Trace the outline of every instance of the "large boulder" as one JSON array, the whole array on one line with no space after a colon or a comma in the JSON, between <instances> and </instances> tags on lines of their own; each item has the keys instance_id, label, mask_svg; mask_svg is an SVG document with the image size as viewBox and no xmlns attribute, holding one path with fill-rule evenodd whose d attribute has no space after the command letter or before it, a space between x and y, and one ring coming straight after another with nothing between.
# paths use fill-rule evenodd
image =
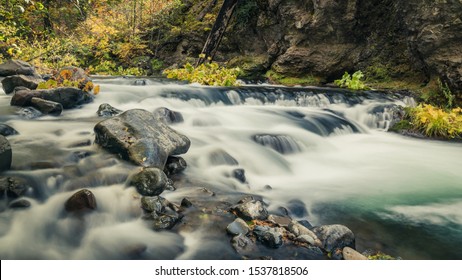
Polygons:
<instances>
[{"instance_id":1,"label":"large boulder","mask_svg":"<svg viewBox=\"0 0 462 280\"><path fill-rule=\"evenodd\" d=\"M64 109L69 109L77 107L77 106L89 103L93 101L93 96L89 93L79 89L70 87L61 87L63 88L58 88L46 90L29 90L25 89L15 90L15 93L12 98L10 104L14 106L19 106L23 107L28 106L32 106L32 98L35 97L54 102L61 104Z\"/></svg>"},{"instance_id":2,"label":"large boulder","mask_svg":"<svg viewBox=\"0 0 462 280\"><path fill-rule=\"evenodd\" d=\"M35 90L38 86L38 85L42 80L32 76L18 75L12 75L14 76L9 76L5 78L1 81L5 94L9 94L13 93L15 88L19 86L25 87L29 89Z\"/></svg>"},{"instance_id":3,"label":"large boulder","mask_svg":"<svg viewBox=\"0 0 462 280\"><path fill-rule=\"evenodd\" d=\"M20 60L8 60L8 61L2 64L0 64L0 77L5 77L15 75L22 75L39 77L39 76L36 71L35 68L28 63Z\"/></svg>"},{"instance_id":4,"label":"large boulder","mask_svg":"<svg viewBox=\"0 0 462 280\"><path fill-rule=\"evenodd\" d=\"M170 128L167 124L158 120L154 114L145 110L139 109L134 109L125 112L118 116L104 120L97 124L94 129L95 133L95 142L110 152L117 154L123 159L128 160L138 165L148 167L156 167L162 170L167 160L168 156L183 154L187 152L190 146L190 140L185 136Z\"/></svg>"},{"instance_id":5,"label":"large boulder","mask_svg":"<svg viewBox=\"0 0 462 280\"><path fill-rule=\"evenodd\" d=\"M2 135L0 135L0 172L2 172L10 169L12 160L12 152L10 144L8 140Z\"/></svg>"}]
</instances>

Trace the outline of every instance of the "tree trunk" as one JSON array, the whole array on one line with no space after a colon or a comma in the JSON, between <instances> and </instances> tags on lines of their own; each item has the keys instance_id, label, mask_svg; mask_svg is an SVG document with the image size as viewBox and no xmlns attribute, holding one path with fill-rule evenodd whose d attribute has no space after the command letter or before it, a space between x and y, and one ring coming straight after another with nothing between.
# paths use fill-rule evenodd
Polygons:
<instances>
[{"instance_id":1,"label":"tree trunk","mask_svg":"<svg viewBox=\"0 0 462 280\"><path fill-rule=\"evenodd\" d=\"M203 63L209 58L213 60L227 27L235 8L239 0L225 0L221 8L216 20L208 37L201 53L201 55L197 62L196 66L197 66Z\"/></svg>"},{"instance_id":2,"label":"tree trunk","mask_svg":"<svg viewBox=\"0 0 462 280\"><path fill-rule=\"evenodd\" d=\"M218 0L212 0L199 14L196 18L198 21L202 21L206 14L210 12L217 3Z\"/></svg>"}]
</instances>

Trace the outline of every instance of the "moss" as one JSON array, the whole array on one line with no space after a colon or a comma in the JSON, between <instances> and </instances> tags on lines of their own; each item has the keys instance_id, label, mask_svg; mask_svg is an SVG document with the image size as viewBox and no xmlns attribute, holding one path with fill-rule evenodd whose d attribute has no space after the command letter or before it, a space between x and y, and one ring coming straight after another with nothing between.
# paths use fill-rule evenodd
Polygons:
<instances>
[{"instance_id":1,"label":"moss","mask_svg":"<svg viewBox=\"0 0 462 280\"><path fill-rule=\"evenodd\" d=\"M259 79L264 77L264 74L268 67L269 63L269 59L267 55L258 55L256 56L242 56L236 57L232 59L228 62L228 67L234 68L239 67L242 71L240 75L241 78L250 79Z\"/></svg>"},{"instance_id":2,"label":"moss","mask_svg":"<svg viewBox=\"0 0 462 280\"><path fill-rule=\"evenodd\" d=\"M407 131L411 129L412 129L412 125L409 120L401 120L392 126L389 130L389 131L394 132Z\"/></svg>"},{"instance_id":3,"label":"moss","mask_svg":"<svg viewBox=\"0 0 462 280\"><path fill-rule=\"evenodd\" d=\"M321 84L321 79L317 77L310 75L306 75L295 77L297 76L287 76L276 72L272 70L271 70L266 73L266 77L268 78L270 82L278 84L280 84L288 86L300 85L304 86L309 85L316 86Z\"/></svg>"},{"instance_id":4,"label":"moss","mask_svg":"<svg viewBox=\"0 0 462 280\"><path fill-rule=\"evenodd\" d=\"M369 256L368 259L371 260L397 260L397 258L395 258L389 255L388 255L380 252L374 255Z\"/></svg>"}]
</instances>

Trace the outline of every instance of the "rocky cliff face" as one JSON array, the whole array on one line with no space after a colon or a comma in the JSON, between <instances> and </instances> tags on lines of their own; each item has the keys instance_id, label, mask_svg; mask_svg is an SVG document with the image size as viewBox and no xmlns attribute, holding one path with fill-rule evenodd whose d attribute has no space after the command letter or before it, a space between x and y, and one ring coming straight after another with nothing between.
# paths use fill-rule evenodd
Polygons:
<instances>
[{"instance_id":1,"label":"rocky cliff face","mask_svg":"<svg viewBox=\"0 0 462 280\"><path fill-rule=\"evenodd\" d=\"M341 76L344 71L367 70L371 75L384 76L388 78L411 78L423 83L438 77L449 84L454 91L462 92L462 0L410 0L406 1L376 0L257 0L253 1L242 1L237 9L234 20L223 42L217 59L226 60L236 57L250 58L256 65L251 70L262 72L269 70L283 75L312 75L328 82ZM186 48L197 51L201 47L182 44L183 53L193 53Z\"/></svg>"}]
</instances>

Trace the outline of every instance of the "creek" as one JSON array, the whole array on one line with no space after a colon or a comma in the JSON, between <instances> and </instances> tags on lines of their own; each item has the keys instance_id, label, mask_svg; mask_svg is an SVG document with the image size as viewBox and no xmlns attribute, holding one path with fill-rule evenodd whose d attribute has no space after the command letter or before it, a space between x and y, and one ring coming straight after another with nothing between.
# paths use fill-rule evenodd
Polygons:
<instances>
[{"instance_id":1,"label":"creek","mask_svg":"<svg viewBox=\"0 0 462 280\"><path fill-rule=\"evenodd\" d=\"M462 171L462 144L411 138L387 132L393 106L411 104L413 100L406 97L373 92L358 94L344 90L300 87L287 88L264 85L252 85L235 88L220 88L177 84L157 79L97 78L93 81L102 86L93 103L78 109L64 111L60 117L46 116L30 120L15 115L16 108L9 105L10 97L0 93L0 121L16 129L21 134L7 137L13 149L12 169L4 174L26 178L31 186L26 195L32 206L24 210L9 209L1 201L0 224L0 258L5 259L118 259L126 248L141 243L148 247L144 258L173 259L228 258L217 252L217 243L225 247L229 243L224 229L220 229L224 243L209 237L205 231L152 231L142 222L139 213L139 200L135 197L133 188L125 188L124 179L134 167L102 150L94 142L93 128L101 119L95 114L100 104L107 103L123 111L136 108L152 111L161 106L182 113L185 121L171 126L191 139L191 149L183 156L189 165L183 175L192 180L200 180L229 195L247 193L262 196L272 212L279 214L284 207L294 218L307 220L314 225L343 223L355 233L357 250L373 249L405 259L462 259ZM98 202L98 210L82 219L67 217L63 214L63 204L76 190L84 187L92 190ZM197 189L184 187L173 191L166 191L161 195L176 204ZM237 168L244 169L247 183L243 183L229 175Z\"/></svg>"}]
</instances>

